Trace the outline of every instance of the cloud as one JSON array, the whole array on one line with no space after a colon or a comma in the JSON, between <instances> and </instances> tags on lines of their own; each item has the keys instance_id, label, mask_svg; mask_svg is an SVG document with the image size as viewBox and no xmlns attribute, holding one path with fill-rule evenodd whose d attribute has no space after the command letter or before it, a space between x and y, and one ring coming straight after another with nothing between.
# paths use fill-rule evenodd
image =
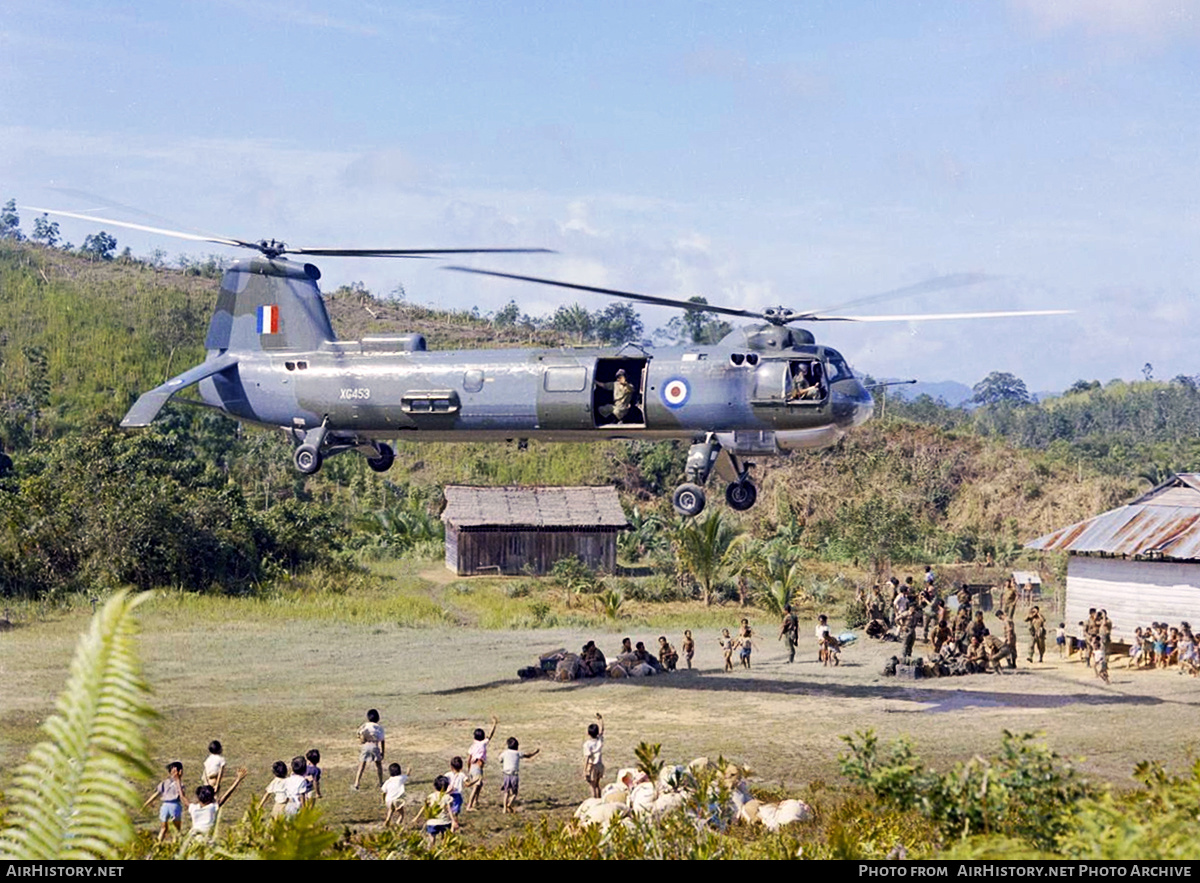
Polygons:
<instances>
[{"instance_id":1,"label":"cloud","mask_svg":"<svg viewBox=\"0 0 1200 883\"><path fill-rule=\"evenodd\" d=\"M341 173L341 180L347 187L364 190L403 190L429 182L430 173L404 151L395 149L368 152L351 159Z\"/></svg>"},{"instance_id":2,"label":"cloud","mask_svg":"<svg viewBox=\"0 0 1200 883\"><path fill-rule=\"evenodd\" d=\"M1200 36L1200 3L1195 0L1012 0L1014 8L1042 33L1080 30L1092 37L1115 38L1131 38L1150 43L1160 43L1172 40L1193 40Z\"/></svg>"}]
</instances>

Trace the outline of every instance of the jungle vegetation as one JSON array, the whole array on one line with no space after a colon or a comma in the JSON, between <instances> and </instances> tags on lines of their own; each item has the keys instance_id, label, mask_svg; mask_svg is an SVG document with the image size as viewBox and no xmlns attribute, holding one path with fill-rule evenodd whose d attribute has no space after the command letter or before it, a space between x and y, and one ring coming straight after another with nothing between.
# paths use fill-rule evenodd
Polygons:
<instances>
[{"instance_id":1,"label":"jungle vegetation","mask_svg":"<svg viewBox=\"0 0 1200 883\"><path fill-rule=\"evenodd\" d=\"M441 487L449 483L614 484L621 492L635 529L622 541L622 561L663 577L657 588L625 585L624 597L678 594L693 598L733 596L774 606L799 583L790 569L801 561L846 562L879 569L889 562L1014 562L1028 539L1127 500L1200 459L1200 392L1194 379L1078 382L1061 397L1034 403L1018 378L994 374L979 384L971 407L950 408L938 399L889 400L886 417L857 430L835 447L763 464L759 505L742 517L715 506L710 532L725 544L717 563L695 546L695 527L679 523L665 497L682 476L685 446L677 443L602 443L586 445L399 445L397 465L380 477L355 456L335 457L316 477L302 478L291 467L289 446L276 434L248 428L201 409L172 403L152 430L128 434L114 428L136 395L202 358L201 346L222 265L217 258L134 258L106 233L79 248L61 242L52 222L40 217L27 239L13 209L0 224L0 555L0 591L7 597L35 598L123 585L244 594L311 568L350 571L367 559L395 557L440 539ZM384 298L354 284L328 293L327 304L340 335L420 329L435 347L525 346L612 340L644 332L635 312L608 308L591 314L576 304L542 319L524 316L514 303L494 315L436 310L408 303L401 288ZM669 333L704 340L718 331L700 315ZM769 545L773 570L756 553Z\"/></svg>"}]
</instances>

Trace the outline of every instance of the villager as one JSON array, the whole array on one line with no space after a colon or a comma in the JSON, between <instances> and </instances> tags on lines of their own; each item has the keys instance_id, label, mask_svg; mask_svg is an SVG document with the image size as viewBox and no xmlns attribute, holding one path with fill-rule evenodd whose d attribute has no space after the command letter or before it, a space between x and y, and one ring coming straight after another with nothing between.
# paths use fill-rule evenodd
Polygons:
<instances>
[{"instance_id":1,"label":"villager","mask_svg":"<svg viewBox=\"0 0 1200 883\"><path fill-rule=\"evenodd\" d=\"M692 662L695 650L695 644L691 630L685 630L684 637L681 647L689 671L692 667Z\"/></svg>"},{"instance_id":2,"label":"villager","mask_svg":"<svg viewBox=\"0 0 1200 883\"><path fill-rule=\"evenodd\" d=\"M675 671L678 660L678 653L668 642L666 636L660 636L659 641L659 652L658 656L660 664L668 671Z\"/></svg>"},{"instance_id":3,"label":"villager","mask_svg":"<svg viewBox=\"0 0 1200 883\"><path fill-rule=\"evenodd\" d=\"M724 671L728 672L733 670L732 657L735 640L731 637L728 629L723 629L718 641L724 655Z\"/></svg>"},{"instance_id":4,"label":"villager","mask_svg":"<svg viewBox=\"0 0 1200 883\"><path fill-rule=\"evenodd\" d=\"M799 626L798 619L793 612L791 605L785 605L779 638L784 640L788 655L787 663L793 663L798 639L798 632Z\"/></svg>"},{"instance_id":5,"label":"villager","mask_svg":"<svg viewBox=\"0 0 1200 883\"><path fill-rule=\"evenodd\" d=\"M739 656L742 666L747 669L751 668L752 636L752 631L747 621L749 620L742 618L737 640L737 644L739 648Z\"/></svg>"},{"instance_id":6,"label":"villager","mask_svg":"<svg viewBox=\"0 0 1200 883\"><path fill-rule=\"evenodd\" d=\"M587 738L583 744L584 765L583 769L584 777L590 788L594 798L600 798L601 794L600 784L605 770L602 758L604 741L604 722L601 714L597 712L595 716L598 723L589 724L587 728Z\"/></svg>"}]
</instances>

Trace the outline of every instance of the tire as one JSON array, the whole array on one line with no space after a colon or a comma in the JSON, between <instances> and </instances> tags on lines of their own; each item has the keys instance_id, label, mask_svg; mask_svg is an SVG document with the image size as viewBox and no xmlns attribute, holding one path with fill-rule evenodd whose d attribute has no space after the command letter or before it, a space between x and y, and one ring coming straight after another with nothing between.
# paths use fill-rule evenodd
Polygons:
<instances>
[{"instance_id":1,"label":"tire","mask_svg":"<svg viewBox=\"0 0 1200 883\"><path fill-rule=\"evenodd\" d=\"M303 474L310 475L318 472L322 464L322 458L318 449L312 445L304 444L296 448L293 457L294 464L297 470Z\"/></svg>"},{"instance_id":2,"label":"tire","mask_svg":"<svg viewBox=\"0 0 1200 883\"><path fill-rule=\"evenodd\" d=\"M756 485L749 481L732 482L727 486L725 495L728 505L736 511L745 511L749 509L755 504L757 497Z\"/></svg>"},{"instance_id":3,"label":"tire","mask_svg":"<svg viewBox=\"0 0 1200 883\"><path fill-rule=\"evenodd\" d=\"M393 464L395 457L393 449L387 443L381 443L377 445L378 453L378 457L374 458L367 457L367 464L373 471L381 473L387 471Z\"/></svg>"},{"instance_id":4,"label":"tire","mask_svg":"<svg viewBox=\"0 0 1200 883\"><path fill-rule=\"evenodd\" d=\"M705 492L700 486L686 482L675 489L672 500L675 510L684 517L693 517L700 514L704 509L706 502Z\"/></svg>"}]
</instances>

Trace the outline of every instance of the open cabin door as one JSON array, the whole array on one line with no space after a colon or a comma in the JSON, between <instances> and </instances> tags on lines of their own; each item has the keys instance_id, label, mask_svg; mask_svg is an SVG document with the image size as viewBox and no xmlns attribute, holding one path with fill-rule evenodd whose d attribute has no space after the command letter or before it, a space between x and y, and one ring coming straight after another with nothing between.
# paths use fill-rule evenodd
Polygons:
<instances>
[{"instance_id":1,"label":"open cabin door","mask_svg":"<svg viewBox=\"0 0 1200 883\"><path fill-rule=\"evenodd\" d=\"M592 410L596 428L605 428L618 426L622 428L645 429L645 387L647 358L605 358L597 360L594 375Z\"/></svg>"}]
</instances>

